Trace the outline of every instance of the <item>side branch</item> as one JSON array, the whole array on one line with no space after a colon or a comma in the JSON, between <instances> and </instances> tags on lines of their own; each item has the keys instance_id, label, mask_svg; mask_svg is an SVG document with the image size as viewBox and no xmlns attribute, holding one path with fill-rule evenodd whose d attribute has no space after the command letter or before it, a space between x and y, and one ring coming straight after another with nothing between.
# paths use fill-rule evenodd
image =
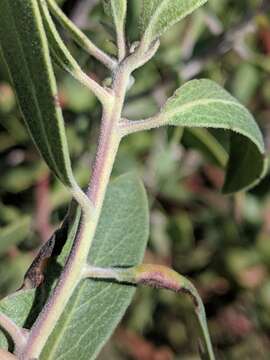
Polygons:
<instances>
[{"instance_id":1,"label":"side branch","mask_svg":"<svg viewBox=\"0 0 270 360\"><path fill-rule=\"evenodd\" d=\"M100 49L94 44L92 42L83 32L76 27L73 23L63 12L60 7L56 4L55 0L46 0L50 9L53 14L67 31L69 31L74 40L91 55L102 63L111 70L114 70L117 65L117 62L104 52Z\"/></svg>"},{"instance_id":2,"label":"side branch","mask_svg":"<svg viewBox=\"0 0 270 360\"><path fill-rule=\"evenodd\" d=\"M120 123L118 128L121 136L123 137L136 132L142 131L149 130L160 127L166 125L166 119L160 114L158 114L154 116L146 119L138 120L134 120L122 119Z\"/></svg>"},{"instance_id":3,"label":"side branch","mask_svg":"<svg viewBox=\"0 0 270 360\"><path fill-rule=\"evenodd\" d=\"M70 188L71 193L74 199L75 199L82 209L82 210L86 216L90 217L92 213L93 215L95 211L94 205L77 183L74 179L74 183L72 184L72 188Z\"/></svg>"},{"instance_id":4,"label":"side branch","mask_svg":"<svg viewBox=\"0 0 270 360\"><path fill-rule=\"evenodd\" d=\"M15 352L20 351L25 345L27 341L28 333L27 335L27 330L22 328L15 324L15 322L9 318L9 317L4 314L0 312L0 327L6 331L9 334L13 341L15 346Z\"/></svg>"}]
</instances>

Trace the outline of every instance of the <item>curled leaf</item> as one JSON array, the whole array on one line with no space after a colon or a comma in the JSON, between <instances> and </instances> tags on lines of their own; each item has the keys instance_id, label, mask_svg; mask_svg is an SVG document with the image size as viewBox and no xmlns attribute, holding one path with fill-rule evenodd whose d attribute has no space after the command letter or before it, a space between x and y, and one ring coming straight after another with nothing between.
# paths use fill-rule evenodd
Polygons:
<instances>
[{"instance_id":1,"label":"curled leaf","mask_svg":"<svg viewBox=\"0 0 270 360\"><path fill-rule=\"evenodd\" d=\"M195 287L188 279L171 269L164 266L153 264L144 264L129 268L102 268L94 267L89 265L85 270L85 277L96 279L103 279L114 280L120 283L123 283L139 285L144 285L156 288L165 289L178 293L185 293L189 295L194 303L196 315L204 344L204 349L205 359L210 360L214 360L215 358L208 329L207 321L204 306L199 294Z\"/></svg>"},{"instance_id":2,"label":"curled leaf","mask_svg":"<svg viewBox=\"0 0 270 360\"><path fill-rule=\"evenodd\" d=\"M265 152L263 138L259 128L253 117L249 111L223 88L211 80L203 79L189 81L177 90L174 94L166 103L159 115L164 124L185 127L193 127L218 128L231 131L231 137L229 159L227 165L226 177L223 189L224 193L230 193L245 189L255 185L265 175L266 163Z\"/></svg>"}]
</instances>

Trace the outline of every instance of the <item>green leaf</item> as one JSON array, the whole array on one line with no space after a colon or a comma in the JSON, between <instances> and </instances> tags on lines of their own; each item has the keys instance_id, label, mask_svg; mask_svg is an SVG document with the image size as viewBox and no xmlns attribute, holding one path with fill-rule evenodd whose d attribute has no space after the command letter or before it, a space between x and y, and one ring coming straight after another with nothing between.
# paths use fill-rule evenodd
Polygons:
<instances>
[{"instance_id":1,"label":"green leaf","mask_svg":"<svg viewBox=\"0 0 270 360\"><path fill-rule=\"evenodd\" d=\"M44 0L38 0L43 21L47 36L50 47L50 52L53 58L58 65L62 68L67 71L76 78L81 71L80 66L70 53L60 36L56 28L49 12L47 4Z\"/></svg>"},{"instance_id":2,"label":"green leaf","mask_svg":"<svg viewBox=\"0 0 270 360\"><path fill-rule=\"evenodd\" d=\"M232 131L229 158L227 166L227 172L223 192L228 193L235 192L255 185L265 173L266 163L264 145L262 135L253 117L248 110L225 90L217 84L210 80L203 79L201 80L193 80L188 82L176 91L174 95L169 99L161 111L160 117L164 119L164 124L186 127L195 127L218 128Z\"/></svg>"},{"instance_id":3,"label":"green leaf","mask_svg":"<svg viewBox=\"0 0 270 360\"><path fill-rule=\"evenodd\" d=\"M215 360L215 356L214 353L208 328L205 310L202 300L197 290L191 282L185 277L167 267L154 264L143 264L134 268L124 269L120 269L119 278L123 281L130 281L134 283L146 285L156 288L166 289L178 293L184 293L190 296L195 306L195 312L200 328L201 335L204 343L204 358L208 360Z\"/></svg>"},{"instance_id":4,"label":"green leaf","mask_svg":"<svg viewBox=\"0 0 270 360\"><path fill-rule=\"evenodd\" d=\"M50 15L48 7L45 0L39 0L40 10L43 18L44 24L47 34L50 47L50 51L56 63L65 70L69 72L72 76L82 84L93 91L98 98L102 101L106 95L104 89L93 80L85 74L77 62L73 57L62 40L58 32ZM50 3L54 10L61 13L60 14L62 20L64 15L64 20L66 20L72 24L68 18L66 19L64 14L62 12L57 6L54 1L50 2ZM77 29L74 24L72 26Z\"/></svg>"},{"instance_id":5,"label":"green leaf","mask_svg":"<svg viewBox=\"0 0 270 360\"><path fill-rule=\"evenodd\" d=\"M110 336L123 315L136 289L132 286L86 279L79 285L69 303L56 328L50 337L42 354L41 360L63 359L68 360L86 360L95 359L98 353ZM145 191L140 181L132 173L120 177L109 185L97 231L89 259L92 265L104 267L113 266L132 266L142 261L148 235L148 228L149 224L147 203ZM0 310L8 314L19 324L24 323L30 308L29 302L33 301L31 291L27 300L25 293L11 296L11 310L9 310L9 298L3 300L0 304ZM5 345L3 336L0 340L0 346ZM15 304L14 296L17 297L17 304ZM25 307L25 312L21 310L21 306Z\"/></svg>"},{"instance_id":6,"label":"green leaf","mask_svg":"<svg viewBox=\"0 0 270 360\"><path fill-rule=\"evenodd\" d=\"M18 244L23 240L24 240L29 232L30 229L31 219L29 216L24 216L11 224L4 227L0 228L0 255L3 255L10 247Z\"/></svg>"},{"instance_id":7,"label":"green leaf","mask_svg":"<svg viewBox=\"0 0 270 360\"><path fill-rule=\"evenodd\" d=\"M114 69L117 63L113 59L92 43L92 41L72 22L64 13L55 1L55 0L40 0L40 3L46 6L44 2L46 1L50 10L52 13L66 30L67 30L76 43L101 62L110 69Z\"/></svg>"},{"instance_id":8,"label":"green leaf","mask_svg":"<svg viewBox=\"0 0 270 360\"><path fill-rule=\"evenodd\" d=\"M25 122L36 145L42 155L50 168L63 183L69 186L73 184L73 178L67 144L62 113L57 101L57 90L56 83L49 54L48 45L39 10L37 0L2 0L0 3L0 46L3 57L9 70L10 75Z\"/></svg>"},{"instance_id":9,"label":"green leaf","mask_svg":"<svg viewBox=\"0 0 270 360\"><path fill-rule=\"evenodd\" d=\"M117 31L121 31L124 27L126 18L127 6L127 0L103 0L103 3L105 11L108 16L112 16Z\"/></svg>"},{"instance_id":10,"label":"green leaf","mask_svg":"<svg viewBox=\"0 0 270 360\"><path fill-rule=\"evenodd\" d=\"M191 13L199 7L207 2L207 0L143 0L142 25L142 30L144 31L143 40L142 40L146 47L150 46L152 42L159 38L166 30L179 21Z\"/></svg>"}]
</instances>

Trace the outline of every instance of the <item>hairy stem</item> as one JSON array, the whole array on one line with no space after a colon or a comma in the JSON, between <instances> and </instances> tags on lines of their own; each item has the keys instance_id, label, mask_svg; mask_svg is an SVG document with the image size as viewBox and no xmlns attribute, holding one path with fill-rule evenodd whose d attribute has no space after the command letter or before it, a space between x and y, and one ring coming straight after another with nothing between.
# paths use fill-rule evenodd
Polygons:
<instances>
[{"instance_id":1,"label":"hairy stem","mask_svg":"<svg viewBox=\"0 0 270 360\"><path fill-rule=\"evenodd\" d=\"M129 85L131 73L146 62L154 55L158 48L158 43L155 43L147 53L142 53L140 49L122 61L114 72L114 80L110 95L103 104L103 112L100 137L99 137L97 153L94 165L90 184L86 194L89 200L89 206L82 207L83 214L80 226L70 254L55 289L30 330L27 343L23 350L18 354L20 359L27 360L38 359L49 337L56 325L68 302L80 281L83 277L83 275L100 216L104 199L117 152L122 136L119 126L122 111L127 90ZM85 198L80 200L84 202Z\"/></svg>"},{"instance_id":2,"label":"hairy stem","mask_svg":"<svg viewBox=\"0 0 270 360\"><path fill-rule=\"evenodd\" d=\"M125 34L124 23L121 28L117 29L117 39L118 55L118 59L120 62L125 58L126 54L126 43Z\"/></svg>"},{"instance_id":3,"label":"hairy stem","mask_svg":"<svg viewBox=\"0 0 270 360\"><path fill-rule=\"evenodd\" d=\"M74 243L73 247L58 283L53 293L32 327L29 336L27 344L20 356L22 356L23 360L28 360L39 357L48 338L58 321L75 289L80 281L94 237L101 211L106 191L121 138L118 127L130 74L129 69L120 65L116 75L113 87L113 101L108 103L104 108L102 120L101 131L96 158L93 169L93 173L87 195L92 203L93 208L86 212L83 210L83 215L79 231Z\"/></svg>"},{"instance_id":4,"label":"hairy stem","mask_svg":"<svg viewBox=\"0 0 270 360\"><path fill-rule=\"evenodd\" d=\"M122 136L126 136L133 133L141 131L148 130L160 127L166 124L166 120L160 113L150 118L145 119L141 120L134 120L122 119L122 120L119 124L119 129L121 133Z\"/></svg>"},{"instance_id":5,"label":"hairy stem","mask_svg":"<svg viewBox=\"0 0 270 360\"><path fill-rule=\"evenodd\" d=\"M105 104L110 96L109 92L94 80L90 77L83 71L78 63L73 57L67 48L60 36L51 17L47 4L45 0L39 0L40 6L45 27L49 38L50 48L51 53L56 63L65 70L69 72L73 77L93 92L102 104Z\"/></svg>"},{"instance_id":6,"label":"hairy stem","mask_svg":"<svg viewBox=\"0 0 270 360\"><path fill-rule=\"evenodd\" d=\"M75 78L90 90L94 93L103 106L107 106L106 105L110 100L111 102L111 96L108 90L105 89L94 80L92 79L80 69L78 69L77 72L72 74Z\"/></svg>"}]
</instances>

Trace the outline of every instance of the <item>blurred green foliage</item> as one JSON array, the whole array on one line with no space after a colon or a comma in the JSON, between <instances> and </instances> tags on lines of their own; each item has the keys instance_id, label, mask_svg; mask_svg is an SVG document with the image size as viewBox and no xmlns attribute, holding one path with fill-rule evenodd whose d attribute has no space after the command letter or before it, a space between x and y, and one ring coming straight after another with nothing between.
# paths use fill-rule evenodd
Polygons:
<instances>
[{"instance_id":1,"label":"blurred green foliage","mask_svg":"<svg viewBox=\"0 0 270 360\"><path fill-rule=\"evenodd\" d=\"M134 134L123 141L114 170L114 176L135 168L143 178L148 191L151 210L151 236L145 260L173 266L175 270L192 278L203 298L218 359L270 359L270 201L269 176L251 192L224 197L220 192L223 180L223 168L227 158L227 135L221 131L191 130L182 132L177 129L160 129L153 132ZM213 79L229 90L252 111L263 131L268 152L270 144L270 18L269 5L259 12L260 0L209 0L208 5L175 27L163 37L161 47L156 57L145 67L135 72L135 83L128 95L124 116L137 119L154 114L176 87L193 77ZM24 273L41 243L49 236L63 218L70 199L62 185L51 175L36 151L22 123L4 65L0 63L0 296L4 296L20 286ZM184 310L192 306L187 299L162 291L140 288L132 305L114 336L101 354L99 359L189 359L197 359L193 322ZM56 72L59 83L59 99L64 112L70 149L77 179L82 186L87 185L99 127L100 107L92 95L56 67ZM115 51L111 27L98 1L68 1L64 2L64 9L100 47L114 55ZM96 61L90 58L63 34L73 53L90 75L105 80L106 72ZM127 26L130 42L138 38L139 1L129 0L129 14ZM91 17L85 15L91 9Z\"/></svg>"}]
</instances>

